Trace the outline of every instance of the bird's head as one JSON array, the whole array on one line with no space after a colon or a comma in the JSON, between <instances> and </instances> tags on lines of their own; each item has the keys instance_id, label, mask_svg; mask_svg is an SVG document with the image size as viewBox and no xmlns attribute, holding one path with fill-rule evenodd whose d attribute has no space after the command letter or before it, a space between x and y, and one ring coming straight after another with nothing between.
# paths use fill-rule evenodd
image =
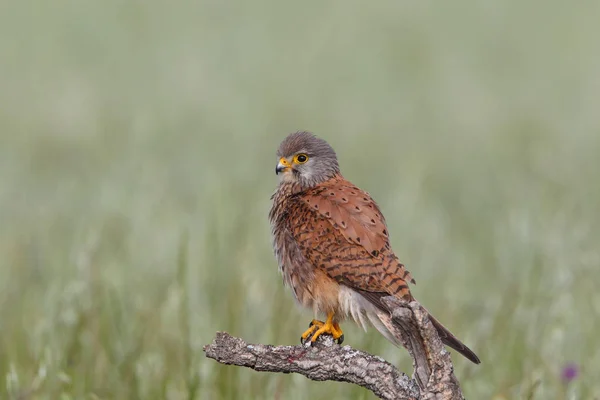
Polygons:
<instances>
[{"instance_id":1,"label":"bird's head","mask_svg":"<svg viewBox=\"0 0 600 400\"><path fill-rule=\"evenodd\" d=\"M307 188L314 186L331 178L339 173L339 167L336 155L333 149L326 141L315 136L309 132L296 132L287 136L280 145L277 152L278 162L276 168L276 173L280 178L280 182L299 183L302 187Z\"/></svg>"}]
</instances>

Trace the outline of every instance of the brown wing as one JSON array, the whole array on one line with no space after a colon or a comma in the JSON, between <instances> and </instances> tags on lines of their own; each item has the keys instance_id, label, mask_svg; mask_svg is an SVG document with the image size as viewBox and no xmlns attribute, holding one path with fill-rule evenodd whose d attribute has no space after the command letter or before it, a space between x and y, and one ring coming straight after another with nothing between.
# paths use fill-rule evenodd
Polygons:
<instances>
[{"instance_id":1,"label":"brown wing","mask_svg":"<svg viewBox=\"0 0 600 400\"><path fill-rule=\"evenodd\" d=\"M391 249L385 221L378 207L369 195L342 178L336 177L311 189L294 195L289 205L294 210L286 213L287 227L303 257L315 267L324 271L333 279L358 291L369 301L386 312L386 307L381 303L381 298L390 294L412 301L412 297L407 282L415 283L410 274L399 261ZM443 342L456 350L475 363L480 363L477 356L436 319L430 316L432 322L440 335Z\"/></svg>"},{"instance_id":2,"label":"brown wing","mask_svg":"<svg viewBox=\"0 0 600 400\"><path fill-rule=\"evenodd\" d=\"M410 297L407 281L415 282L391 250L388 233L384 218L375 202L368 194L340 177L336 177L311 189L297 194L293 200L294 213L290 213L290 230L305 258L339 282L364 292L392 294L401 297Z\"/></svg>"}]
</instances>

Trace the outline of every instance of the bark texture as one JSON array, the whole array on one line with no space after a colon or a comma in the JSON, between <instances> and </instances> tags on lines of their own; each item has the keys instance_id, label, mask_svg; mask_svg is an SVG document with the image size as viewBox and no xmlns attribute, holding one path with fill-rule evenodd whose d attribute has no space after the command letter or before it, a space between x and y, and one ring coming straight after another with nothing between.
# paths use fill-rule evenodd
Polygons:
<instances>
[{"instance_id":1,"label":"bark texture","mask_svg":"<svg viewBox=\"0 0 600 400\"><path fill-rule=\"evenodd\" d=\"M464 399L458 381L454 375L451 358L440 339L436 330L429 320L427 311L416 301L410 303L388 296L383 301L389 308L403 342L413 360L414 369L412 379L382 358L347 346L341 346L335 343L331 336L323 335L313 345L279 346L246 343L243 339L234 337L224 332L217 332L216 337L210 345L203 346L206 356L224 364L248 367L258 371L289 373L297 373L316 381L328 380L352 383L368 389L381 399L404 399L419 400L423 399L450 400Z\"/></svg>"}]
</instances>

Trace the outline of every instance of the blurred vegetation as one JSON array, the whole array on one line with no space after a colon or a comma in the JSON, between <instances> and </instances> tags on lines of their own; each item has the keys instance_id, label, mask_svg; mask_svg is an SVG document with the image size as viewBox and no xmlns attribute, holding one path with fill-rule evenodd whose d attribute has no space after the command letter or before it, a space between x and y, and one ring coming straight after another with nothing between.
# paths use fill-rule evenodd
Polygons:
<instances>
[{"instance_id":1,"label":"blurred vegetation","mask_svg":"<svg viewBox=\"0 0 600 400\"><path fill-rule=\"evenodd\" d=\"M345 176L372 194L386 215L394 249L416 278L415 296L481 356L479 367L455 355L456 372L469 399L592 399L600 395L600 305L600 131L598 94L600 89L599 2L517 2L332 1L277 2L159 1L6 1L0 7L0 399L368 399L366 390L341 383L315 383L298 376L268 374L224 366L204 358L202 347L221 329L256 343L295 344L312 315L298 308L282 284L272 252L267 214L275 184L275 148L288 132L308 129L327 139L338 152ZM381 355L408 372L411 366L405 350L391 346L374 330L364 333L348 322L344 326L347 344ZM561 379L561 368L574 362L580 374L568 384Z\"/></svg>"}]
</instances>

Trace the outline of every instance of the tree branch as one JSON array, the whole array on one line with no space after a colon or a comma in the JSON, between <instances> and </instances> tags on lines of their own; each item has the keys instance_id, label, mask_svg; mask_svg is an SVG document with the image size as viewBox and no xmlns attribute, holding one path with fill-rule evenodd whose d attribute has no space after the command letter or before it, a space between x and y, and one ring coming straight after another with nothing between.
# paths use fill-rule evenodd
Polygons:
<instances>
[{"instance_id":1,"label":"tree branch","mask_svg":"<svg viewBox=\"0 0 600 400\"><path fill-rule=\"evenodd\" d=\"M428 317L428 313L415 301L410 303L390 297L382 299L389 308L399 336L413 359L413 380L382 358L349 347L337 345L330 335L322 335L313 345L279 346L246 343L243 339L234 337L224 332L217 332L216 337L210 345L203 346L206 356L224 364L248 367L258 371L290 373L298 373L312 380L319 381L331 380L352 383L366 388L382 399L408 399L412 400L433 399L464 399L457 380L453 373L453 367L450 357Z\"/></svg>"}]
</instances>

